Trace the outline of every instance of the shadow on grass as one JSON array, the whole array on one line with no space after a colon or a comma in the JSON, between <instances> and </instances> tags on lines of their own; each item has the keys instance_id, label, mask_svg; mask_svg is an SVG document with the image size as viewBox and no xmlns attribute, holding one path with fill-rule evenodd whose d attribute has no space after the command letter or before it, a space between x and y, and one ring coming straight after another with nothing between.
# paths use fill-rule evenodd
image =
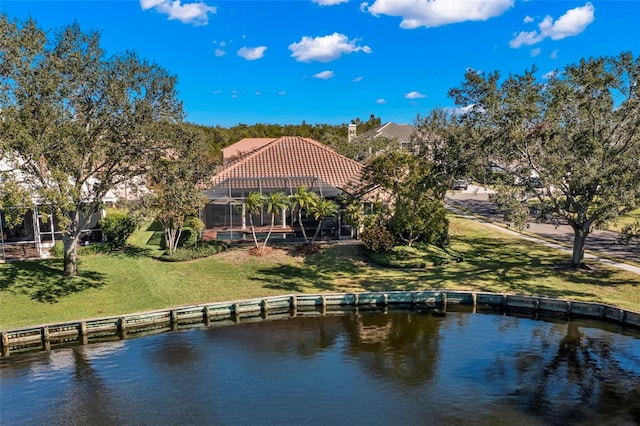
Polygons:
<instances>
[{"instance_id":1,"label":"shadow on grass","mask_svg":"<svg viewBox=\"0 0 640 426\"><path fill-rule=\"evenodd\" d=\"M149 258L153 257L153 251L149 248L130 245L126 247L121 251L115 254L120 255L127 257L137 258L144 257L149 257Z\"/></svg>"},{"instance_id":2,"label":"shadow on grass","mask_svg":"<svg viewBox=\"0 0 640 426\"><path fill-rule=\"evenodd\" d=\"M65 297L89 289L102 287L106 280L106 274L83 270L81 263L78 268L79 272L76 277L62 277L63 264L61 259L48 259L44 260L15 262L4 265L0 270L0 291L26 295L35 301L43 303L56 303Z\"/></svg>"},{"instance_id":3,"label":"shadow on grass","mask_svg":"<svg viewBox=\"0 0 640 426\"><path fill-rule=\"evenodd\" d=\"M576 271L557 268L569 259L567 254L553 252L546 248L530 244L523 240L508 240L492 238L469 237L463 236L456 237L456 246L463 247L464 261L436 267L405 270L377 266L369 260L364 249L359 245L332 246L317 254L305 257L304 263L260 268L258 281L265 281L265 288L294 292L317 291L377 291L439 289L464 289L474 291L516 293L559 298L600 299L609 287L612 291L618 286L640 286L640 280L630 281L625 274L597 265L593 271Z\"/></svg>"},{"instance_id":4,"label":"shadow on grass","mask_svg":"<svg viewBox=\"0 0 640 426\"><path fill-rule=\"evenodd\" d=\"M159 246L164 243L164 230L162 226L156 221L154 221L147 227L146 231L151 232L152 233L146 243L146 245L154 245Z\"/></svg>"},{"instance_id":5,"label":"shadow on grass","mask_svg":"<svg viewBox=\"0 0 640 426\"><path fill-rule=\"evenodd\" d=\"M254 280L266 282L265 288L290 292L303 292L307 289L313 289L319 291L337 291L333 280L337 278L363 274L368 265L368 261L364 253L364 249L359 245L335 245L323 249L317 253L305 256L303 264L288 264L262 268L257 271L260 276ZM295 251L290 251L290 255L297 255Z\"/></svg>"}]
</instances>

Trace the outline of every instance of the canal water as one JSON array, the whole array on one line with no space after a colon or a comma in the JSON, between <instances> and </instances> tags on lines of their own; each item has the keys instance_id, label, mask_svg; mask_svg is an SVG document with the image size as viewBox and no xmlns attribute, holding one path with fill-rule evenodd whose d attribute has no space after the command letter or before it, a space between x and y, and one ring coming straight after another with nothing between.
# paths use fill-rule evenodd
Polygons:
<instances>
[{"instance_id":1,"label":"canal water","mask_svg":"<svg viewBox=\"0 0 640 426\"><path fill-rule=\"evenodd\" d=\"M72 347L45 352L18 354L0 359L0 425L84 424L91 425L171 425L194 424L233 425L313 424L332 425L460 425L467 424L480 425L625 425L640 424L640 333L587 321L543 321L504 315L456 312L441 313L390 311L307 316L164 333L142 338Z\"/></svg>"}]
</instances>

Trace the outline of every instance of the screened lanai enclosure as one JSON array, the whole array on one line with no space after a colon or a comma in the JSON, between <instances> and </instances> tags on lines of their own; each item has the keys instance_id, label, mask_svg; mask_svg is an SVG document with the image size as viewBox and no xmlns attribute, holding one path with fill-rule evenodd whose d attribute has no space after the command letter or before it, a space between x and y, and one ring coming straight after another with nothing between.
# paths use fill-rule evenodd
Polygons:
<instances>
[{"instance_id":1,"label":"screened lanai enclosure","mask_svg":"<svg viewBox=\"0 0 640 426\"><path fill-rule=\"evenodd\" d=\"M332 200L339 204L339 196L343 191L318 178L314 177L255 177L251 178L228 178L205 192L209 202L201 212L201 218L205 224L205 235L222 240L248 240L252 238L250 227L250 219L244 202L249 193L256 192L268 197L272 193L281 192L288 196L293 195L299 187L304 187L323 198ZM297 239L303 237L302 229L298 221L297 212L292 209L286 209L275 217L272 239ZM342 223L342 211L335 217L328 217L323 220L320 237L326 239L352 238L352 228ZM264 238L271 224L271 215L264 207L259 214L253 215L253 221L258 238ZM319 223L303 209L302 216L302 222L309 238L315 233Z\"/></svg>"},{"instance_id":2,"label":"screened lanai enclosure","mask_svg":"<svg viewBox=\"0 0 640 426\"><path fill-rule=\"evenodd\" d=\"M0 210L0 261L7 261L42 257L46 255L49 248L53 246L55 242L62 239L62 233L55 215L48 213L44 213L40 206L35 205L27 208L15 207L8 207ZM82 231L79 244L86 244L101 241L102 237L98 223L104 213L100 212L93 216L86 229ZM8 220L17 213L21 216L19 221Z\"/></svg>"}]
</instances>

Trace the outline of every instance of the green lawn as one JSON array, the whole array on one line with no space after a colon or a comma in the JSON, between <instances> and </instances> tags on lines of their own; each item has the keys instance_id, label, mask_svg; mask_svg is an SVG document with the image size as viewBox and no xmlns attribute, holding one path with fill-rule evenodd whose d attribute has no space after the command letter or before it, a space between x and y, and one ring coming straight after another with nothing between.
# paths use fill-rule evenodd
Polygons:
<instances>
[{"instance_id":1,"label":"green lawn","mask_svg":"<svg viewBox=\"0 0 640 426\"><path fill-rule=\"evenodd\" d=\"M640 207L630 212L623 216L620 216L615 223L612 223L607 226L607 229L613 231L620 232L624 226L633 224L640 219Z\"/></svg>"},{"instance_id":2,"label":"green lawn","mask_svg":"<svg viewBox=\"0 0 640 426\"><path fill-rule=\"evenodd\" d=\"M152 258L159 253L158 247L147 243L157 238L157 231L140 231L130 240L135 248L126 253L81 257L79 265L79 276L70 280L60 277L61 261L57 259L0 264L0 329L137 312L186 305L294 293L437 289L450 289L520 293L607 303L640 311L640 276L598 265L594 271L568 271L556 267L569 259L568 255L500 233L475 222L452 218L452 249L465 254L464 262L417 270L402 270L379 267L369 262L360 246L346 245L330 245L320 253L305 257L290 256L287 251L278 251L266 258L250 257L246 247L234 249L211 258L184 263L163 263Z\"/></svg>"}]
</instances>

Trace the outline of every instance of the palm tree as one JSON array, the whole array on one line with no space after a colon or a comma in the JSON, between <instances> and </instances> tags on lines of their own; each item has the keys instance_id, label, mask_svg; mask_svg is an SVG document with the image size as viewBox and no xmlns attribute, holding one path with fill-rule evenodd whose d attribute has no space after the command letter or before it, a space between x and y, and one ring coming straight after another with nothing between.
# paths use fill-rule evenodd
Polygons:
<instances>
[{"instance_id":1,"label":"palm tree","mask_svg":"<svg viewBox=\"0 0 640 426\"><path fill-rule=\"evenodd\" d=\"M276 213L277 215L283 210L289 206L289 200L285 193L281 192L274 192L269 195L266 199L266 206L267 212L271 214L271 221L269 230L267 235L263 243L263 247L266 247L268 240L270 237L274 226Z\"/></svg>"},{"instance_id":2,"label":"palm tree","mask_svg":"<svg viewBox=\"0 0 640 426\"><path fill-rule=\"evenodd\" d=\"M296 191L291 197L292 203L292 208L297 208L297 216L304 238L305 244L309 243L305 228L302 221L302 210L307 209L313 204L317 197L317 196L314 192L310 192L305 186L299 186Z\"/></svg>"},{"instance_id":3,"label":"palm tree","mask_svg":"<svg viewBox=\"0 0 640 426\"><path fill-rule=\"evenodd\" d=\"M254 226L253 219L253 215L260 213L265 203L265 198L258 192L250 192L245 199L245 203L246 209L249 214L249 218L251 230L253 238L256 248L259 248Z\"/></svg>"},{"instance_id":4,"label":"palm tree","mask_svg":"<svg viewBox=\"0 0 640 426\"><path fill-rule=\"evenodd\" d=\"M310 207L309 210L313 215L315 219L319 221L316 231L312 239L311 243L312 245L320 233L324 219L329 216L333 216L337 214L338 210L338 205L334 202L330 200L322 198L323 199L318 198Z\"/></svg>"}]
</instances>

